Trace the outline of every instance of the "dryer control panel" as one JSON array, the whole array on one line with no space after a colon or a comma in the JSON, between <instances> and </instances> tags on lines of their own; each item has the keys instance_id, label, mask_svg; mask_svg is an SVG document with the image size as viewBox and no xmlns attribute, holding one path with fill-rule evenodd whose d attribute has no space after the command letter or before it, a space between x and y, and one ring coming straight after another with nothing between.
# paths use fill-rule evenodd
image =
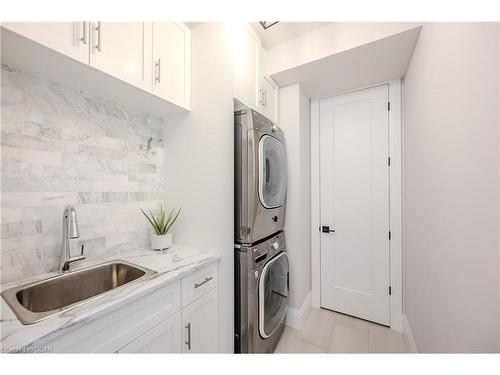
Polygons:
<instances>
[{"instance_id":1,"label":"dryer control panel","mask_svg":"<svg viewBox=\"0 0 500 375\"><path fill-rule=\"evenodd\" d=\"M255 269L259 267L263 264L269 259L278 253L282 251L286 251L285 236L283 230L274 236L262 242L252 246L248 245L242 245L241 248L242 251L247 252L248 256L248 269Z\"/></svg>"}]
</instances>

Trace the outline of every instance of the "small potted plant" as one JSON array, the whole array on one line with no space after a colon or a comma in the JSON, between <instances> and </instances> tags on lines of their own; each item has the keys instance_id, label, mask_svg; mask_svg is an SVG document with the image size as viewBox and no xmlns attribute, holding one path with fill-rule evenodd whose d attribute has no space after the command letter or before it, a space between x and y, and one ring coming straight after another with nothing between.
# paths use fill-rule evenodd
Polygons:
<instances>
[{"instance_id":1,"label":"small potted plant","mask_svg":"<svg viewBox=\"0 0 500 375\"><path fill-rule=\"evenodd\" d=\"M150 210L150 215L146 214L141 208L141 210L152 226L154 230L151 239L151 247L155 250L162 250L170 248L172 245L172 233L169 232L175 222L180 214L181 209L180 207L176 214L173 208L167 218L166 212L163 208L163 206L161 206L159 214L156 218Z\"/></svg>"}]
</instances>

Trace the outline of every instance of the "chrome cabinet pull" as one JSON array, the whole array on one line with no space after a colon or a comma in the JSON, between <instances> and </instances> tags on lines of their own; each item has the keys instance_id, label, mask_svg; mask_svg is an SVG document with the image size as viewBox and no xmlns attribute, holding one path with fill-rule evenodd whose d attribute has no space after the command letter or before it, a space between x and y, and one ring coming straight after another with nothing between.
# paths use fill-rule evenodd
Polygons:
<instances>
[{"instance_id":1,"label":"chrome cabinet pull","mask_svg":"<svg viewBox=\"0 0 500 375\"><path fill-rule=\"evenodd\" d=\"M213 279L213 277L206 277L205 280L199 283L195 283L194 286L195 289L200 287L201 286L205 284Z\"/></svg>"},{"instance_id":2,"label":"chrome cabinet pull","mask_svg":"<svg viewBox=\"0 0 500 375\"><path fill-rule=\"evenodd\" d=\"M99 23L98 21L97 26L95 29L97 32L97 43L95 47L100 53L101 51L102 45L101 36L102 38L101 32L102 34L102 26L100 21Z\"/></svg>"},{"instance_id":3,"label":"chrome cabinet pull","mask_svg":"<svg viewBox=\"0 0 500 375\"><path fill-rule=\"evenodd\" d=\"M264 90L262 89L259 90L260 97L259 101L259 105L264 106L263 95L264 97Z\"/></svg>"},{"instance_id":4,"label":"chrome cabinet pull","mask_svg":"<svg viewBox=\"0 0 500 375\"><path fill-rule=\"evenodd\" d=\"M87 32L86 23L84 20L82 23L83 28L82 37L81 36L80 40L85 46L87 43Z\"/></svg>"},{"instance_id":5,"label":"chrome cabinet pull","mask_svg":"<svg viewBox=\"0 0 500 375\"><path fill-rule=\"evenodd\" d=\"M156 74L155 81L156 83L160 83L161 81L161 60L159 57L156 63L155 62Z\"/></svg>"},{"instance_id":6,"label":"chrome cabinet pull","mask_svg":"<svg viewBox=\"0 0 500 375\"><path fill-rule=\"evenodd\" d=\"M187 341L185 341L186 346L187 344L188 350L191 350L191 323L189 323L184 327L188 330L187 331L188 336Z\"/></svg>"},{"instance_id":7,"label":"chrome cabinet pull","mask_svg":"<svg viewBox=\"0 0 500 375\"><path fill-rule=\"evenodd\" d=\"M263 104L266 109L267 107L267 89L264 89L263 92L263 98L264 98L263 100L264 104Z\"/></svg>"}]
</instances>

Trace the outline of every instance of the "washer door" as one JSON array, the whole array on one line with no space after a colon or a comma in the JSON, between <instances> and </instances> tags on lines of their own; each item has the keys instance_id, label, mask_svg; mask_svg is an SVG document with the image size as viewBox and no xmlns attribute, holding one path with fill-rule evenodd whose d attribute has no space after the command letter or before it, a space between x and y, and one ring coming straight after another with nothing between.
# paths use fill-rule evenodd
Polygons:
<instances>
[{"instance_id":1,"label":"washer door","mask_svg":"<svg viewBox=\"0 0 500 375\"><path fill-rule=\"evenodd\" d=\"M262 204L265 208L276 208L281 206L285 203L287 182L285 146L279 140L269 135L265 135L260 138L259 145L259 197Z\"/></svg>"},{"instance_id":2,"label":"washer door","mask_svg":"<svg viewBox=\"0 0 500 375\"><path fill-rule=\"evenodd\" d=\"M289 264L287 254L284 251L270 260L264 267L261 274L259 284L259 330L260 334L263 338L267 338L273 334L285 318L287 308L289 292Z\"/></svg>"}]
</instances>

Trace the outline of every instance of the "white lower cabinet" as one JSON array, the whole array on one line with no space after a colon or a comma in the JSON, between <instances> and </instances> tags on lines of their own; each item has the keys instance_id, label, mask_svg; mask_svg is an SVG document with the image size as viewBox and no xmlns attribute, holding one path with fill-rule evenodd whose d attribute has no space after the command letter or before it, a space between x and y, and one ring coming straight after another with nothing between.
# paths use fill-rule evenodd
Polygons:
<instances>
[{"instance_id":1,"label":"white lower cabinet","mask_svg":"<svg viewBox=\"0 0 500 375\"><path fill-rule=\"evenodd\" d=\"M150 330L118 351L118 353L181 353L182 349L181 338L181 313L179 312L174 315Z\"/></svg>"},{"instance_id":2,"label":"white lower cabinet","mask_svg":"<svg viewBox=\"0 0 500 375\"><path fill-rule=\"evenodd\" d=\"M153 328L118 351L118 353L218 353L218 310L217 287L188 305L179 312Z\"/></svg>"},{"instance_id":3,"label":"white lower cabinet","mask_svg":"<svg viewBox=\"0 0 500 375\"><path fill-rule=\"evenodd\" d=\"M218 311L217 264L211 263L177 280L149 291L143 296L137 297L131 302L123 301L98 318L90 317L71 326L48 335L30 345L34 347L50 347L57 353L218 353Z\"/></svg>"},{"instance_id":4,"label":"white lower cabinet","mask_svg":"<svg viewBox=\"0 0 500 375\"><path fill-rule=\"evenodd\" d=\"M214 353L218 352L218 317L217 288L212 290L189 305L182 309L183 342L182 353Z\"/></svg>"}]
</instances>

